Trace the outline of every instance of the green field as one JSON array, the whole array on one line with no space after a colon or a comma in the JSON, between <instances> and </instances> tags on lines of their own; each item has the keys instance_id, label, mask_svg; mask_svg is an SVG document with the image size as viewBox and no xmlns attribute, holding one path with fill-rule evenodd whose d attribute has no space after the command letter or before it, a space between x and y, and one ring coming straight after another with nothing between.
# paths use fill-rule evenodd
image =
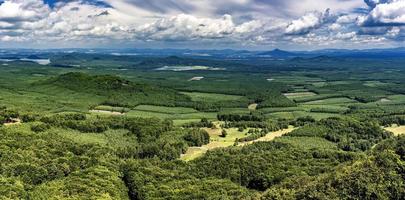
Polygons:
<instances>
[{"instance_id":1,"label":"green field","mask_svg":"<svg viewBox=\"0 0 405 200\"><path fill-rule=\"evenodd\" d=\"M310 97L318 95L312 92L294 92L292 93L284 93L285 96L290 99L294 99L304 97Z\"/></svg>"},{"instance_id":2,"label":"green field","mask_svg":"<svg viewBox=\"0 0 405 200\"><path fill-rule=\"evenodd\" d=\"M216 119L216 113L203 112L183 113L170 113L151 111L132 110L126 114L126 116L131 117L139 117L146 118L153 117L165 119L181 120L198 119L206 118L209 119Z\"/></svg>"},{"instance_id":3,"label":"green field","mask_svg":"<svg viewBox=\"0 0 405 200\"><path fill-rule=\"evenodd\" d=\"M115 112L119 112L123 113L131 111L129 110L131 109L124 107L117 107L102 105L94 107L94 110L108 111Z\"/></svg>"},{"instance_id":4,"label":"green field","mask_svg":"<svg viewBox=\"0 0 405 200\"><path fill-rule=\"evenodd\" d=\"M132 110L139 111L152 112L170 114L184 114L197 113L198 111L194 109L190 108L180 107L168 107L158 106L144 105L140 105L136 107Z\"/></svg>"},{"instance_id":5,"label":"green field","mask_svg":"<svg viewBox=\"0 0 405 200\"><path fill-rule=\"evenodd\" d=\"M325 113L319 112L312 112L298 111L295 111L291 112L273 112L275 113L266 114L266 116L272 119L280 119L278 118L285 119L294 119L302 117L310 116L317 120L323 119L331 117L337 117L341 115L332 113L323 112Z\"/></svg>"},{"instance_id":6,"label":"green field","mask_svg":"<svg viewBox=\"0 0 405 200\"><path fill-rule=\"evenodd\" d=\"M245 98L242 96L234 95L230 95L214 93L209 93L191 92L182 92L182 94L184 94L190 97L194 101L210 102L225 101L237 101L243 99L241 98Z\"/></svg>"},{"instance_id":7,"label":"green field","mask_svg":"<svg viewBox=\"0 0 405 200\"><path fill-rule=\"evenodd\" d=\"M347 98L325 98L327 99L317 100L305 102L305 104L312 105L326 105L341 104L356 103L357 101Z\"/></svg>"},{"instance_id":8,"label":"green field","mask_svg":"<svg viewBox=\"0 0 405 200\"><path fill-rule=\"evenodd\" d=\"M401 199L405 196L403 176L405 168L403 154L405 115L405 72L403 59L318 58L272 59L242 57L238 59L228 58L214 59L189 56L116 56L110 53L77 53L51 52L37 55L51 57L52 64L44 66L29 62L15 61L6 63L0 61L0 199L234 199ZM193 77L205 77L198 81L188 81ZM208 66L195 68L189 66Z\"/></svg>"}]
</instances>

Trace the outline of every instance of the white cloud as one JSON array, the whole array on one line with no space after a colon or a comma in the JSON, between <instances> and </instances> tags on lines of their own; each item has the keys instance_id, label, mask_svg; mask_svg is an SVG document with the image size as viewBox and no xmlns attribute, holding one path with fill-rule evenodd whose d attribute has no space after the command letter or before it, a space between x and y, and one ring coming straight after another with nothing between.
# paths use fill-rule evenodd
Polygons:
<instances>
[{"instance_id":1,"label":"white cloud","mask_svg":"<svg viewBox=\"0 0 405 200\"><path fill-rule=\"evenodd\" d=\"M0 41L4 43L21 42L25 44L42 43L56 43L64 45L70 45L77 44L84 45L88 42L99 44L119 42L128 44L149 41L166 43L185 42L218 44L219 43L238 45L252 44L256 45L296 44L333 44L343 41L384 41L384 39L396 40L404 35L401 28L394 29L390 26L399 26L405 23L405 0L369 0L365 3L360 0L304 0L300 1L292 0L192 0L103 0L112 7L89 4L87 0L75 0L65 1L51 8L41 0L5 0L0 6ZM362 9L367 8L371 12L364 14L352 11L356 8ZM374 28L380 25L384 28Z\"/></svg>"},{"instance_id":2,"label":"white cloud","mask_svg":"<svg viewBox=\"0 0 405 200\"><path fill-rule=\"evenodd\" d=\"M390 0L388 1L384 1L384 3L376 3L373 9L368 15L360 17L359 20L359 24L363 26L386 26L405 25L405 0Z\"/></svg>"},{"instance_id":3,"label":"white cloud","mask_svg":"<svg viewBox=\"0 0 405 200\"><path fill-rule=\"evenodd\" d=\"M42 0L8 0L1 4L0 7L0 20L3 21L33 21L37 20L46 16L49 12L50 11L48 6L44 4Z\"/></svg>"},{"instance_id":4,"label":"white cloud","mask_svg":"<svg viewBox=\"0 0 405 200\"><path fill-rule=\"evenodd\" d=\"M181 14L165 19L160 19L152 23L142 26L134 31L138 38L138 39L147 40L184 40L207 39L232 38L239 38L248 35L264 28L264 24L259 21L251 21L237 25L235 23L230 15L225 15L218 19L206 18L198 18L191 15Z\"/></svg>"},{"instance_id":5,"label":"white cloud","mask_svg":"<svg viewBox=\"0 0 405 200\"><path fill-rule=\"evenodd\" d=\"M286 28L285 33L290 34L305 34L309 32L313 29L318 28L328 21L328 19L330 16L329 9L324 12L325 13L317 12L312 12L305 15L300 18L301 19L293 20Z\"/></svg>"},{"instance_id":6,"label":"white cloud","mask_svg":"<svg viewBox=\"0 0 405 200\"><path fill-rule=\"evenodd\" d=\"M341 29L343 27L341 25L337 23L334 23L332 24L327 28L332 31L337 31Z\"/></svg>"}]
</instances>

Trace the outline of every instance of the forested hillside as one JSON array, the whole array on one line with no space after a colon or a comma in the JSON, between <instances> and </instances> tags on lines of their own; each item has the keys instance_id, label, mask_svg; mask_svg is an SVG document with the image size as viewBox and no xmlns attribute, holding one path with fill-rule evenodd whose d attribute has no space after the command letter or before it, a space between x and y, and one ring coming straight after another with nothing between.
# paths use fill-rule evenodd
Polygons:
<instances>
[{"instance_id":1,"label":"forested hillside","mask_svg":"<svg viewBox=\"0 0 405 200\"><path fill-rule=\"evenodd\" d=\"M41 66L31 62L7 62L0 69L0 199L225 199L405 199L404 149L405 141L405 96L400 88L404 86L402 69L397 66L385 66L384 70L375 68L368 60L362 67L354 67L361 61L349 62L325 57L312 59L326 66L335 66L333 73L320 70L307 58L302 61L284 60L267 61L262 60L247 68L245 62L238 66L226 61L211 61L219 65L207 66L228 69L188 68L187 62L208 62L204 59L172 57L167 59L180 67L181 71L165 71L146 66L137 68L142 61L157 67L165 64L164 59L125 57L77 54L59 55L52 59L75 65L79 64L87 67ZM293 62L299 67L290 68ZM382 67L382 60L375 64Z\"/></svg>"}]
</instances>

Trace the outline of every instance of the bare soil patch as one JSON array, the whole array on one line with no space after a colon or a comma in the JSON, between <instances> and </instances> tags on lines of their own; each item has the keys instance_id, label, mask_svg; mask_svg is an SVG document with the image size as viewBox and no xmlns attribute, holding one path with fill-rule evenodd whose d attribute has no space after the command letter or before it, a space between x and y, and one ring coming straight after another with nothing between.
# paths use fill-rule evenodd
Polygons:
<instances>
[{"instance_id":1,"label":"bare soil patch","mask_svg":"<svg viewBox=\"0 0 405 200\"><path fill-rule=\"evenodd\" d=\"M124 113L112 111L100 110L90 110L91 113L103 114L116 115L124 115Z\"/></svg>"},{"instance_id":2,"label":"bare soil patch","mask_svg":"<svg viewBox=\"0 0 405 200\"><path fill-rule=\"evenodd\" d=\"M8 126L17 125L22 123L20 119L16 118L11 119L9 122L4 123L4 126Z\"/></svg>"}]
</instances>

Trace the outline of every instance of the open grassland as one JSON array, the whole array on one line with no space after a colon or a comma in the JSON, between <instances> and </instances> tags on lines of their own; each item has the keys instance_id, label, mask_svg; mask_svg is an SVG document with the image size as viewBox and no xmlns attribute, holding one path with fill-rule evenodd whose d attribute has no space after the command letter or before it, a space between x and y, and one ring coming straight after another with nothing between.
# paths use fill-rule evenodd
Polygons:
<instances>
[{"instance_id":1,"label":"open grassland","mask_svg":"<svg viewBox=\"0 0 405 200\"><path fill-rule=\"evenodd\" d=\"M296 119L300 117L303 117L310 116L317 120L323 119L331 117L336 117L341 116L340 114L330 113L313 112L299 111L294 111L290 112L277 112L266 114L264 115L272 119L292 119L290 120Z\"/></svg>"},{"instance_id":2,"label":"open grassland","mask_svg":"<svg viewBox=\"0 0 405 200\"><path fill-rule=\"evenodd\" d=\"M365 81L364 84L365 86L372 87L377 87L389 85L390 84L379 81Z\"/></svg>"},{"instance_id":3,"label":"open grassland","mask_svg":"<svg viewBox=\"0 0 405 200\"><path fill-rule=\"evenodd\" d=\"M390 95L383 99L389 100L387 101L380 101L376 103L383 105L384 104L405 104L405 95Z\"/></svg>"},{"instance_id":4,"label":"open grassland","mask_svg":"<svg viewBox=\"0 0 405 200\"><path fill-rule=\"evenodd\" d=\"M202 120L198 119L175 119L173 120L172 120L174 125L177 126L181 126L185 124L200 122Z\"/></svg>"},{"instance_id":5,"label":"open grassland","mask_svg":"<svg viewBox=\"0 0 405 200\"><path fill-rule=\"evenodd\" d=\"M139 111L152 112L170 114L182 114L197 113L198 111L194 109L190 108L180 107L172 107L158 106L144 105L140 105L136 107L132 110Z\"/></svg>"},{"instance_id":6,"label":"open grassland","mask_svg":"<svg viewBox=\"0 0 405 200\"><path fill-rule=\"evenodd\" d=\"M225 130L227 131L228 135L225 137L221 137L221 134L223 129L219 128L206 128L203 130L205 130L209 133L210 137L210 143L206 145L204 145L200 147L190 147L185 154L182 154L181 159L185 161L189 161L197 158L201 156L209 150L212 150L218 148L222 148L229 147L234 145L236 139L246 137L247 130L242 132L239 132L236 128L226 129Z\"/></svg>"},{"instance_id":7,"label":"open grassland","mask_svg":"<svg viewBox=\"0 0 405 200\"><path fill-rule=\"evenodd\" d=\"M326 105L318 104L320 105L314 104L315 105L309 104L302 104L304 105L299 105L300 108L302 108L307 111L311 112L322 113L343 113L349 110L349 108L344 104L324 104Z\"/></svg>"},{"instance_id":8,"label":"open grassland","mask_svg":"<svg viewBox=\"0 0 405 200\"><path fill-rule=\"evenodd\" d=\"M291 132L296 129L295 128L291 126L287 129L285 129L278 131L268 133L267 135L256 140L251 141L238 144L240 145L238 146L242 146L250 144L257 142L265 142L275 140L275 139L280 137Z\"/></svg>"},{"instance_id":9,"label":"open grassland","mask_svg":"<svg viewBox=\"0 0 405 200\"><path fill-rule=\"evenodd\" d=\"M257 103L252 103L254 104L250 104L248 107L249 110L256 110L258 105Z\"/></svg>"},{"instance_id":10,"label":"open grassland","mask_svg":"<svg viewBox=\"0 0 405 200\"><path fill-rule=\"evenodd\" d=\"M224 108L220 110L220 113L236 114L248 114L252 111L248 109L250 108Z\"/></svg>"},{"instance_id":11,"label":"open grassland","mask_svg":"<svg viewBox=\"0 0 405 200\"><path fill-rule=\"evenodd\" d=\"M300 111L304 111L304 109L300 107L276 107L272 108L265 108L259 109L260 112L264 113L268 113L285 112L289 112Z\"/></svg>"},{"instance_id":12,"label":"open grassland","mask_svg":"<svg viewBox=\"0 0 405 200\"><path fill-rule=\"evenodd\" d=\"M93 114L110 115L123 115L126 113L114 111L103 110L99 110L95 109L93 110L88 111Z\"/></svg>"},{"instance_id":13,"label":"open grassland","mask_svg":"<svg viewBox=\"0 0 405 200\"><path fill-rule=\"evenodd\" d=\"M303 76L299 74L293 74L295 75L285 76L274 76L275 81L280 82L281 82L293 85L298 85L304 83L311 83L324 82L325 80L321 78L313 77Z\"/></svg>"},{"instance_id":14,"label":"open grassland","mask_svg":"<svg viewBox=\"0 0 405 200\"><path fill-rule=\"evenodd\" d=\"M308 97L315 96L318 94L311 92L293 92L291 93L284 93L284 97L285 96L290 99L294 99L304 97Z\"/></svg>"},{"instance_id":15,"label":"open grassland","mask_svg":"<svg viewBox=\"0 0 405 200\"><path fill-rule=\"evenodd\" d=\"M393 135L400 135L405 134L405 126L400 126L394 125L390 127L387 127L384 129L393 133L395 134Z\"/></svg>"},{"instance_id":16,"label":"open grassland","mask_svg":"<svg viewBox=\"0 0 405 200\"><path fill-rule=\"evenodd\" d=\"M327 85L327 82L316 82L311 84L314 86L317 87L322 87Z\"/></svg>"},{"instance_id":17,"label":"open grassland","mask_svg":"<svg viewBox=\"0 0 405 200\"><path fill-rule=\"evenodd\" d=\"M114 112L125 113L130 111L130 108L122 107L116 107L104 105L100 105L93 108L95 109L92 110L101 111L107 111Z\"/></svg>"},{"instance_id":18,"label":"open grassland","mask_svg":"<svg viewBox=\"0 0 405 200\"><path fill-rule=\"evenodd\" d=\"M191 101L211 102L226 101L237 101L243 99L241 98L245 98L243 96L235 95L231 95L215 93L210 93L192 92L182 92L182 94L184 94L188 96L193 100Z\"/></svg>"},{"instance_id":19,"label":"open grassland","mask_svg":"<svg viewBox=\"0 0 405 200\"><path fill-rule=\"evenodd\" d=\"M151 118L171 119L176 120L180 120L199 119L205 118L208 119L216 119L217 115L217 113L213 112L199 112L180 114L173 114L156 112L144 111L134 110L132 110L126 114L127 116L132 117Z\"/></svg>"},{"instance_id":20,"label":"open grassland","mask_svg":"<svg viewBox=\"0 0 405 200\"><path fill-rule=\"evenodd\" d=\"M307 150L314 149L322 149L320 150L327 149L336 149L337 151L337 147L336 143L331 142L323 138L313 137L296 137L282 136L284 137L279 137L275 139L275 141L292 145L298 148Z\"/></svg>"},{"instance_id":21,"label":"open grassland","mask_svg":"<svg viewBox=\"0 0 405 200\"><path fill-rule=\"evenodd\" d=\"M340 97L342 98L327 98L319 100L308 101L303 104L316 105L322 105L339 104L344 104L353 103L357 103L357 101L344 97Z\"/></svg>"},{"instance_id":22,"label":"open grassland","mask_svg":"<svg viewBox=\"0 0 405 200\"><path fill-rule=\"evenodd\" d=\"M209 144L198 147L189 147L186 153L181 155L181 160L190 161L195 159L203 155L208 151L213 149L229 147L235 145L235 140L246 137L248 130L245 130L241 132L234 128L226 129L216 128L210 129L212 128L204 128L209 133L211 140ZM269 133L265 136L253 141L239 143L238 146L243 146L251 144L255 142L271 141L288 133L294 130L295 128L290 126L288 129L286 129ZM227 131L228 135L225 137L221 137L222 130Z\"/></svg>"},{"instance_id":23,"label":"open grassland","mask_svg":"<svg viewBox=\"0 0 405 200\"><path fill-rule=\"evenodd\" d=\"M50 132L54 132L62 137L73 141L79 144L89 145L90 144L95 144L109 146L115 148L123 148L130 147L137 143L136 137L130 135L127 130L108 130L102 133L88 133L84 134L78 131L62 129L55 129Z\"/></svg>"}]
</instances>

